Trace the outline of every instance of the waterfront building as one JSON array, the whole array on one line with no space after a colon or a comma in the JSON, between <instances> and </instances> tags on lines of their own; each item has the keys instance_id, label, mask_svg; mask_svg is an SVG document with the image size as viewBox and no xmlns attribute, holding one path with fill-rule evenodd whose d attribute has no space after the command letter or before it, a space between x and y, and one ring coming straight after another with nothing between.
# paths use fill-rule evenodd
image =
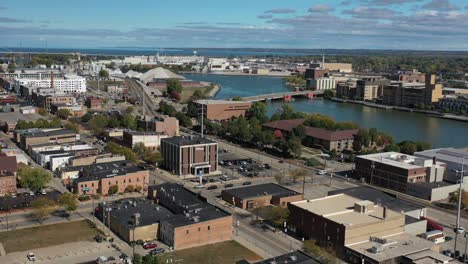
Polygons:
<instances>
[{"instance_id":1,"label":"waterfront building","mask_svg":"<svg viewBox=\"0 0 468 264\"><path fill-rule=\"evenodd\" d=\"M446 172L444 175L444 180L456 184L460 179L462 169L464 169L464 178L468 177L468 150L463 149L447 148L439 148L437 149L432 149L424 151L416 152L415 151L414 156L425 159L434 159L438 161L442 162L446 164ZM464 163L467 167L462 168ZM463 181L468 182L468 178Z\"/></svg>"},{"instance_id":2,"label":"waterfront building","mask_svg":"<svg viewBox=\"0 0 468 264\"><path fill-rule=\"evenodd\" d=\"M170 171L176 175L183 176L191 175L195 176L201 174L206 175L214 173L218 171L218 143L205 137L185 136L179 136L175 137L165 138L161 140L161 153L163 157L163 167Z\"/></svg>"},{"instance_id":3,"label":"waterfront building","mask_svg":"<svg viewBox=\"0 0 468 264\"><path fill-rule=\"evenodd\" d=\"M219 100L198 100L193 103L197 106L198 110L199 109L203 108L204 115L207 119L219 121L231 119L232 117L236 117L245 116L247 110L251 107L252 103L248 102L239 101ZM199 110L200 114L203 111Z\"/></svg>"},{"instance_id":4,"label":"waterfront building","mask_svg":"<svg viewBox=\"0 0 468 264\"><path fill-rule=\"evenodd\" d=\"M352 99L356 97L356 82L352 81L342 82L338 82L336 88L336 96L339 98L347 98Z\"/></svg>"},{"instance_id":5,"label":"waterfront building","mask_svg":"<svg viewBox=\"0 0 468 264\"><path fill-rule=\"evenodd\" d=\"M438 102L442 96L442 84L436 84L436 75L426 75L425 80L425 84L420 83L396 82L390 84L385 86L383 92L383 103L389 105L408 107L418 107L422 105L431 105Z\"/></svg>"},{"instance_id":6,"label":"waterfront building","mask_svg":"<svg viewBox=\"0 0 468 264\"><path fill-rule=\"evenodd\" d=\"M447 95L439 100L439 107L442 109L447 109L452 112L461 112L468 113L468 94L464 95Z\"/></svg>"},{"instance_id":7,"label":"waterfront building","mask_svg":"<svg viewBox=\"0 0 468 264\"><path fill-rule=\"evenodd\" d=\"M209 58L207 66L208 66L208 70L211 72L222 71L228 70L230 65L228 59L224 58Z\"/></svg>"},{"instance_id":8,"label":"waterfront building","mask_svg":"<svg viewBox=\"0 0 468 264\"><path fill-rule=\"evenodd\" d=\"M333 78L321 77L317 79L308 79L307 82L307 88L315 91L329 90L336 89L336 80Z\"/></svg>"},{"instance_id":9,"label":"waterfront building","mask_svg":"<svg viewBox=\"0 0 468 264\"><path fill-rule=\"evenodd\" d=\"M352 150L353 145L354 137L358 132L358 129L348 130L332 131L321 128L317 128L313 127L305 126L306 137L303 143L308 146L319 147L323 148L329 151L334 150L339 151L348 150ZM263 124L262 123L262 127L271 130L279 130L285 133L291 133L293 129L300 125L304 123L305 119L292 119L290 120L283 120L275 121Z\"/></svg>"},{"instance_id":10,"label":"waterfront building","mask_svg":"<svg viewBox=\"0 0 468 264\"><path fill-rule=\"evenodd\" d=\"M389 83L387 79L381 76L364 76L359 80L357 81L356 86L356 97L361 100L368 101L372 101L381 98L383 94L383 87Z\"/></svg>"},{"instance_id":11,"label":"waterfront building","mask_svg":"<svg viewBox=\"0 0 468 264\"><path fill-rule=\"evenodd\" d=\"M305 72L305 79L316 79L320 78L327 77L327 71L323 69L319 68L307 68Z\"/></svg>"}]
</instances>

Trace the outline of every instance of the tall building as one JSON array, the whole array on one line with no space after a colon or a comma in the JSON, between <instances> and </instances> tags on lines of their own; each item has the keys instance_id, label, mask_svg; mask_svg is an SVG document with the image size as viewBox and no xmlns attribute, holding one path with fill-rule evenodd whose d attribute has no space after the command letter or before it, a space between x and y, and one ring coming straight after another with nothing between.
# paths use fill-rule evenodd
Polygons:
<instances>
[{"instance_id":1,"label":"tall building","mask_svg":"<svg viewBox=\"0 0 468 264\"><path fill-rule=\"evenodd\" d=\"M336 96L339 98L347 98L352 99L356 97L356 82L350 81L346 81L348 82L338 82L336 86Z\"/></svg>"},{"instance_id":2,"label":"tall building","mask_svg":"<svg viewBox=\"0 0 468 264\"><path fill-rule=\"evenodd\" d=\"M87 88L86 83L86 78L75 75L64 75L63 78L55 77L51 74L50 78L43 78L42 74L36 78L19 78L14 80L14 84L15 90L18 94L20 91L20 87L25 86L41 88L54 88L58 92L70 94L74 94L85 93Z\"/></svg>"},{"instance_id":3,"label":"tall building","mask_svg":"<svg viewBox=\"0 0 468 264\"><path fill-rule=\"evenodd\" d=\"M385 85L389 83L390 82L386 79L380 76L364 76L366 77L361 77L361 80L358 80L356 84L356 97L360 99L365 101L369 101L377 99L382 97L383 95L383 89Z\"/></svg>"},{"instance_id":4,"label":"tall building","mask_svg":"<svg viewBox=\"0 0 468 264\"><path fill-rule=\"evenodd\" d=\"M328 90L336 89L336 80L333 78L323 77L321 77L317 79L308 79L307 82L307 86L309 89L317 91Z\"/></svg>"},{"instance_id":5,"label":"tall building","mask_svg":"<svg viewBox=\"0 0 468 264\"><path fill-rule=\"evenodd\" d=\"M384 87L383 94L383 103L389 105L401 106L406 107L417 107L423 105L431 105L438 102L442 97L442 84L436 84L436 75L426 75L425 80L425 84L418 83L396 82L391 84Z\"/></svg>"},{"instance_id":6,"label":"tall building","mask_svg":"<svg viewBox=\"0 0 468 264\"><path fill-rule=\"evenodd\" d=\"M206 175L218 171L218 143L212 140L203 137L183 136L176 136L178 137L165 138L161 140L161 152L164 158L163 165L167 170L171 171L175 174L180 176L191 175L197 175L201 174Z\"/></svg>"}]
</instances>

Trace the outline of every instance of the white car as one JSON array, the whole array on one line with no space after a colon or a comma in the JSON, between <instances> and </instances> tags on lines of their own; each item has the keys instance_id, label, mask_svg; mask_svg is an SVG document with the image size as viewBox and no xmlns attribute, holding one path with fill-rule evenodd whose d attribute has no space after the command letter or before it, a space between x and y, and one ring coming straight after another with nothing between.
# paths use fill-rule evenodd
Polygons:
<instances>
[{"instance_id":1,"label":"white car","mask_svg":"<svg viewBox=\"0 0 468 264\"><path fill-rule=\"evenodd\" d=\"M35 257L34 253L28 253L27 256L28 260L34 262L36 261L36 257Z\"/></svg>"},{"instance_id":2,"label":"white car","mask_svg":"<svg viewBox=\"0 0 468 264\"><path fill-rule=\"evenodd\" d=\"M323 175L327 174L327 171L325 170L320 170L316 173L319 175Z\"/></svg>"},{"instance_id":3,"label":"white car","mask_svg":"<svg viewBox=\"0 0 468 264\"><path fill-rule=\"evenodd\" d=\"M43 189L42 188L41 193L42 195L46 195L47 194L45 190Z\"/></svg>"},{"instance_id":4,"label":"white car","mask_svg":"<svg viewBox=\"0 0 468 264\"><path fill-rule=\"evenodd\" d=\"M459 227L457 228L456 229L456 233L459 234L463 234L465 231L464 227Z\"/></svg>"}]
</instances>

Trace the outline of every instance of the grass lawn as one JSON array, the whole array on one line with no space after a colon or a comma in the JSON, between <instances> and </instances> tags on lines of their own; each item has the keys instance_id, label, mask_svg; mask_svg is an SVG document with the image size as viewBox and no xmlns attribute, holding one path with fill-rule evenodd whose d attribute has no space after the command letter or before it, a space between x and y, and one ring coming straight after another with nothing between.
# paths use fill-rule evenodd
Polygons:
<instances>
[{"instance_id":1,"label":"grass lawn","mask_svg":"<svg viewBox=\"0 0 468 264\"><path fill-rule=\"evenodd\" d=\"M173 252L173 261L178 262L184 263L199 264L233 264L240 260L244 259L253 260L261 260L262 258L250 250L235 241L226 241L228 242L223 242L199 247L181 250L177 250ZM166 263L166 259L170 258L168 253L160 257L161 263Z\"/></svg>"},{"instance_id":2,"label":"grass lawn","mask_svg":"<svg viewBox=\"0 0 468 264\"><path fill-rule=\"evenodd\" d=\"M100 234L98 230L93 227L93 224L87 221L75 221L73 222L49 225L4 232L0 232L0 241L5 249L6 253L16 252L57 245L72 242L85 241L87 240L92 241L95 235Z\"/></svg>"},{"instance_id":3,"label":"grass lawn","mask_svg":"<svg viewBox=\"0 0 468 264\"><path fill-rule=\"evenodd\" d=\"M181 102L188 102L188 101L190 98L195 92L195 91L200 90L203 94L207 94L214 88L210 86L207 87L197 88L185 88L182 90L181 97Z\"/></svg>"}]
</instances>

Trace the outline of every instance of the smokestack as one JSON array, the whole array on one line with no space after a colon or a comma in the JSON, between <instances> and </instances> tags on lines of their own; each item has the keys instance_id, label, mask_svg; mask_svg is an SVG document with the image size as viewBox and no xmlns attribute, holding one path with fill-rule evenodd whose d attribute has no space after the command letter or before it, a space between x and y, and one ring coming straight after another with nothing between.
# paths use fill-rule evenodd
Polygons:
<instances>
[{"instance_id":1,"label":"smokestack","mask_svg":"<svg viewBox=\"0 0 468 264\"><path fill-rule=\"evenodd\" d=\"M385 205L383 208L383 219L386 219L387 217L387 208Z\"/></svg>"},{"instance_id":2,"label":"smokestack","mask_svg":"<svg viewBox=\"0 0 468 264\"><path fill-rule=\"evenodd\" d=\"M54 75L52 71L51 72L51 88L54 88Z\"/></svg>"}]
</instances>

